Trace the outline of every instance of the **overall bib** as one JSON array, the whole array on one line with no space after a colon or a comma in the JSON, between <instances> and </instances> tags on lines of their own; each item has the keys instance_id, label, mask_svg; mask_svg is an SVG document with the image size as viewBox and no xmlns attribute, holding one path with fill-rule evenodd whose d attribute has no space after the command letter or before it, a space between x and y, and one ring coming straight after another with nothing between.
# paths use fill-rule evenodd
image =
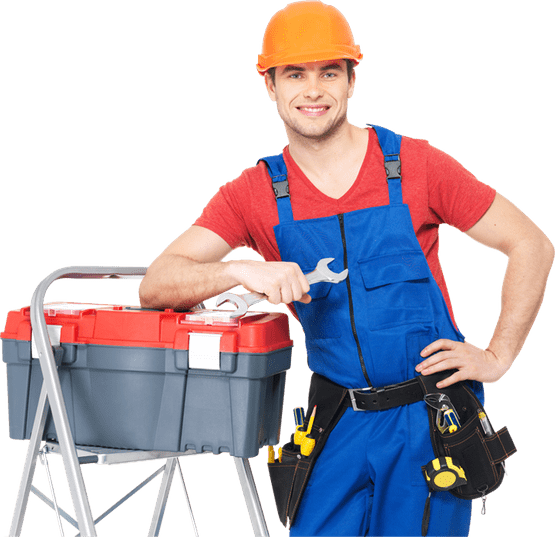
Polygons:
<instances>
[{"instance_id":1,"label":"overall bib","mask_svg":"<svg viewBox=\"0 0 555 537\"><path fill-rule=\"evenodd\" d=\"M274 229L282 261L296 262L306 274L323 258L334 258L329 268L336 273L349 268L348 278L339 284L323 282L311 285L311 304L294 303L305 333L309 368L345 388L384 387L416 377L415 367L422 359L419 354L426 345L440 338L463 341L463 337L452 321L442 294L434 279L414 231L408 206L403 203L400 163L401 136L380 127L374 126L384 157L385 174L375 180L388 182L390 204L317 219L295 221L288 192L286 165L281 155L265 159L273 184L278 206L279 223ZM369 535L420 535L424 506L429 492L420 468L434 458L431 442L426 404L422 401L379 412L359 412L349 408L331 433L311 475L291 531L291 536L334 535L356 536ZM432 494L431 505L432 515L428 535L468 535L472 502L459 499L447 492ZM472 383L479 398L483 398L483 385Z\"/></svg>"}]
</instances>

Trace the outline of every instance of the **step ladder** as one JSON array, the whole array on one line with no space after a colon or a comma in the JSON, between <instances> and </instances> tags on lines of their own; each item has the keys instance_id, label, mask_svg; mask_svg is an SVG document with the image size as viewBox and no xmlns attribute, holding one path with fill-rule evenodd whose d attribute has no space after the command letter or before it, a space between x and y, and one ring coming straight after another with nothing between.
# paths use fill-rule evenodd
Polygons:
<instances>
[{"instance_id":1,"label":"step ladder","mask_svg":"<svg viewBox=\"0 0 555 537\"><path fill-rule=\"evenodd\" d=\"M32 492L56 511L60 531L63 536L61 517L79 530L79 537L97 537L95 525L102 520L158 475L163 474L148 537L158 536L173 477L177 468L181 476L189 511L196 536L198 534L178 457L204 454L191 451L180 453L171 452L108 449L86 446L75 446L64 401L53 350L51 346L44 314L44 298L47 290L54 281L65 278L84 279L119 278L142 278L146 273L146 268L138 267L67 267L54 272L40 283L33 296L30 309L31 324L43 376L43 382L14 511L9 537L20 537L30 492ZM81 464L118 464L165 458L165 464L95 520L92 515L81 469ZM253 528L256 537L269 537L268 531L248 459L233 457ZM59 453L62 457L75 512L76 520L57 505L48 467L47 455L51 453ZM39 457L46 466L52 498L50 499L32 485L36 464ZM50 408L58 437L58 442L47 442L41 447L44 430Z\"/></svg>"}]
</instances>

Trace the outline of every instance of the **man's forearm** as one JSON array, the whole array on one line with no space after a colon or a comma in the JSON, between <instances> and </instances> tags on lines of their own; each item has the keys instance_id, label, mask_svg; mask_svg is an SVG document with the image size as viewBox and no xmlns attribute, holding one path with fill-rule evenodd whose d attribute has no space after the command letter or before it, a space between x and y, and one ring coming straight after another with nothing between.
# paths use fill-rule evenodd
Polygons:
<instances>
[{"instance_id":1,"label":"man's forearm","mask_svg":"<svg viewBox=\"0 0 555 537\"><path fill-rule=\"evenodd\" d=\"M186 309L239 285L267 296L268 301L274 304L296 301L309 302L311 297L307 294L310 288L305 276L296 263L241 260L197 262L179 254L164 253L151 264L142 282L139 293L142 307L160 309L166 308Z\"/></svg>"},{"instance_id":2,"label":"man's forearm","mask_svg":"<svg viewBox=\"0 0 555 537\"><path fill-rule=\"evenodd\" d=\"M553 247L547 238L530 242L525 242L520 244L510 253L502 290L502 305L499 319L488 349L495 354L498 359L510 366L520 351L536 317L542 301L549 272L553 262Z\"/></svg>"},{"instance_id":3,"label":"man's forearm","mask_svg":"<svg viewBox=\"0 0 555 537\"><path fill-rule=\"evenodd\" d=\"M179 309L186 309L200 303L209 298L228 290L239 283L229 274L227 262L199 263L180 255L172 254L165 254L154 261L148 270L141 284L139 292L142 307L160 309L166 308Z\"/></svg>"},{"instance_id":4,"label":"man's forearm","mask_svg":"<svg viewBox=\"0 0 555 537\"><path fill-rule=\"evenodd\" d=\"M451 376L438 384L439 390L461 380L469 379L484 382L494 382L500 379L511 366L523 345L537 314L543 298L547 277L553 262L553 247L547 238L538 235L530 240L521 242L508 252L509 260L503 284L501 313L488 349L483 350L467 342L463 343L446 339L436 340L422 350L421 355L424 360L416 366L416 371L426 375L448 370L457 370Z\"/></svg>"}]
</instances>

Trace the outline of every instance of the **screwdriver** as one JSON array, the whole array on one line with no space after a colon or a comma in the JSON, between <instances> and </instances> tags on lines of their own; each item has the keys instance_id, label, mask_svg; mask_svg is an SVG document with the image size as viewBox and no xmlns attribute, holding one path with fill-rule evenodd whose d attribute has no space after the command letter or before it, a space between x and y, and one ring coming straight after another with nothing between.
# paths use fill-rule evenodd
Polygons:
<instances>
[{"instance_id":1,"label":"screwdriver","mask_svg":"<svg viewBox=\"0 0 555 537\"><path fill-rule=\"evenodd\" d=\"M302 440L301 447L301 454L304 456L309 456L312 452L314 448L315 444L315 438L310 435L313 425L316 413L317 406L314 406L314 408L310 418L309 423L306 434Z\"/></svg>"},{"instance_id":2,"label":"screwdriver","mask_svg":"<svg viewBox=\"0 0 555 537\"><path fill-rule=\"evenodd\" d=\"M294 408L294 413L296 428L294 435L294 444L299 445L299 447L302 443L302 439L306 436L307 432L303 425L304 424L305 416L304 410L302 407Z\"/></svg>"},{"instance_id":3,"label":"screwdriver","mask_svg":"<svg viewBox=\"0 0 555 537\"><path fill-rule=\"evenodd\" d=\"M490 422L485 412L480 410L478 410L478 416L484 430L485 435L488 437L493 436L494 432Z\"/></svg>"},{"instance_id":4,"label":"screwdriver","mask_svg":"<svg viewBox=\"0 0 555 537\"><path fill-rule=\"evenodd\" d=\"M461 425L456 413L453 409L447 407L443 412L443 420L442 429L443 427L442 434L446 429L450 433L454 433L459 429Z\"/></svg>"}]
</instances>

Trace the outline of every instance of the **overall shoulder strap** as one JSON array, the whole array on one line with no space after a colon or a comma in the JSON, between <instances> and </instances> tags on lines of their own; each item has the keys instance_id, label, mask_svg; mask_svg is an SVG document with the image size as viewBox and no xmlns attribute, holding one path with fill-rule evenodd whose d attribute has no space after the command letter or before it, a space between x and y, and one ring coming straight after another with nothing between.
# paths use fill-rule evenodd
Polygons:
<instances>
[{"instance_id":1,"label":"overall shoulder strap","mask_svg":"<svg viewBox=\"0 0 555 537\"><path fill-rule=\"evenodd\" d=\"M258 162L263 161L267 166L269 175L271 177L278 210L279 219L280 223L293 221L293 216L289 192L289 185L287 175L287 168L282 154L274 156L266 157L259 160Z\"/></svg>"},{"instance_id":2,"label":"overall shoulder strap","mask_svg":"<svg viewBox=\"0 0 555 537\"><path fill-rule=\"evenodd\" d=\"M402 197L401 178L401 168L400 151L402 136L382 127L371 125L375 131L377 135L380 147L384 157L384 163L388 184L390 204L398 204L403 203Z\"/></svg>"}]
</instances>

